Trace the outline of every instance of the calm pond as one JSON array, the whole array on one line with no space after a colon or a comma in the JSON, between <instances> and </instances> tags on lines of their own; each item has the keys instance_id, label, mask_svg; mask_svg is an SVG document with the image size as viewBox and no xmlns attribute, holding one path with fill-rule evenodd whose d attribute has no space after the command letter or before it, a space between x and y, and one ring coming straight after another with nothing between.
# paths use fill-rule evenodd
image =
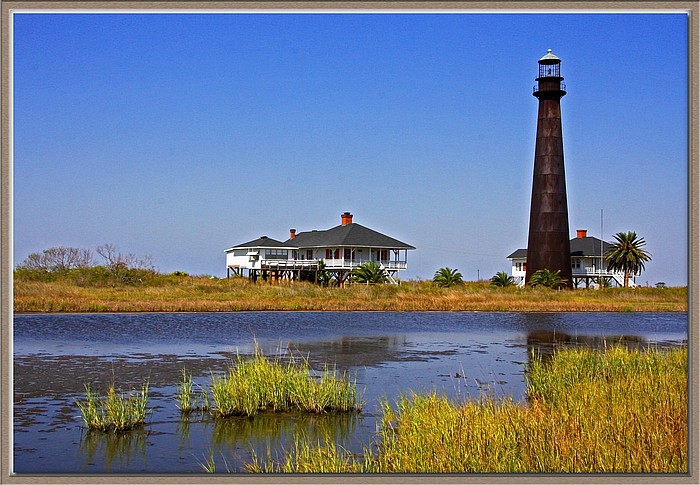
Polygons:
<instances>
[{"instance_id":1,"label":"calm pond","mask_svg":"<svg viewBox=\"0 0 700 485\"><path fill-rule=\"evenodd\" d=\"M548 352L557 345L601 346L621 341L629 345L675 346L688 344L688 315L684 313L408 313L245 312L241 313L159 314L67 314L15 315L13 322L14 384L13 433L14 461L14 474L153 473L170 474L203 473L202 465L212 456L218 472L242 472L254 449L258 455L276 457L300 436L314 443L329 438L355 453L374 442L380 400L393 402L401 393L436 391L457 400L476 398L487 392L494 396L523 400L525 391L524 369L531 351ZM314 368L321 369L327 362L354 377L365 408L357 415L300 416L295 414L214 420L200 413L182 419L174 397L183 367L193 374L195 384L208 388L212 375L225 370L236 355L252 353L256 340L267 356L290 353L307 358ZM140 387L147 379L150 383L149 416L145 429L117 437L85 431L75 400L84 398L84 384L103 392L110 383L126 391Z\"/></svg>"}]
</instances>

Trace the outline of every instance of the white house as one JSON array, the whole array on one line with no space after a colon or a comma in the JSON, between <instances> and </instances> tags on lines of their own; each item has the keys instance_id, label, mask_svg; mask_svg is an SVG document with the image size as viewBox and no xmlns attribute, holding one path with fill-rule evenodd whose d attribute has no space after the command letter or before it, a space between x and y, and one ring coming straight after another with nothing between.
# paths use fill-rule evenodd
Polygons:
<instances>
[{"instance_id":1,"label":"white house","mask_svg":"<svg viewBox=\"0 0 700 485\"><path fill-rule=\"evenodd\" d=\"M316 270L317 261L305 261L297 259L297 248L266 236L261 236L260 238L235 246L226 250L227 277L233 274L241 276L246 272L252 279L256 279L264 271L287 271Z\"/></svg>"},{"instance_id":2,"label":"white house","mask_svg":"<svg viewBox=\"0 0 700 485\"><path fill-rule=\"evenodd\" d=\"M359 265L371 261L377 263L384 271L390 282L395 283L398 272L407 268L407 252L415 247L353 222L353 215L347 211L341 215L341 224L326 230L315 230L297 233L295 229L290 229L290 237L285 243L265 236L258 239L226 249L227 274L247 275L254 280L259 276L292 279L300 277L302 271L318 271L319 260L323 262L326 271L334 277L340 286L344 283L352 270Z\"/></svg>"},{"instance_id":3,"label":"white house","mask_svg":"<svg viewBox=\"0 0 700 485\"><path fill-rule=\"evenodd\" d=\"M624 286L624 272L608 270L604 255L611 249L612 245L595 237L587 236L587 230L577 230L577 237L570 241L573 286L577 287L582 283L587 287L598 287L598 278L602 278L619 286ZM511 273L517 285L521 286L525 285L527 249L518 249L507 257L512 262ZM630 275L629 286L632 287L636 286L635 279L639 274Z\"/></svg>"}]
</instances>

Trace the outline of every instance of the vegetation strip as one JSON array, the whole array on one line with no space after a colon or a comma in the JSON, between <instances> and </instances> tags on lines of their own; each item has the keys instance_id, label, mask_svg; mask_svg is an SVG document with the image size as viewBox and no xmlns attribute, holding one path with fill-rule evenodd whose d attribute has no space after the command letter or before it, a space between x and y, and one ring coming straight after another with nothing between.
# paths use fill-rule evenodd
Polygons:
<instances>
[{"instance_id":1,"label":"vegetation strip","mask_svg":"<svg viewBox=\"0 0 700 485\"><path fill-rule=\"evenodd\" d=\"M192 377L184 368L174 398L181 413L186 416L196 410L209 413L215 418L225 418L233 416L252 416L266 412L297 412L318 414L333 412L343 413L360 412L362 405L357 396L356 382L349 380L345 374L339 375L335 368L325 367L323 372L314 374L307 360L298 361L290 354L284 363L279 356L269 360L256 344L254 356L248 360L239 355L225 376L212 375L210 388L201 390L199 394L195 393ZM88 430L122 433L144 425L147 413L148 387L147 382L138 393L133 391L125 395L118 393L113 384L108 390L106 396L101 396L85 384L85 399L76 401Z\"/></svg>"},{"instance_id":2,"label":"vegetation strip","mask_svg":"<svg viewBox=\"0 0 700 485\"><path fill-rule=\"evenodd\" d=\"M362 456L353 455L331 442L312 445L302 437L297 440L295 446L282 457L275 460L269 454L265 460L254 454L247 471L262 473L644 473L686 473L688 469L687 349L638 351L615 347L602 352L589 349L568 349L560 351L549 361L536 356L528 368L528 403L494 400L489 398L457 404L435 394L399 397L393 408L387 401L383 403L378 443L365 449Z\"/></svg>"},{"instance_id":3,"label":"vegetation strip","mask_svg":"<svg viewBox=\"0 0 700 485\"><path fill-rule=\"evenodd\" d=\"M613 312L687 312L687 288L619 288L561 291L544 288L496 287L488 281L466 283L444 288L427 281L410 281L397 285L348 285L342 288L328 288L304 282L254 283L244 278L219 279L181 275L144 274L141 282L130 284L86 283L72 273L47 281L14 277L14 312L180 312L235 311L501 311L528 312L567 312L590 311Z\"/></svg>"}]
</instances>

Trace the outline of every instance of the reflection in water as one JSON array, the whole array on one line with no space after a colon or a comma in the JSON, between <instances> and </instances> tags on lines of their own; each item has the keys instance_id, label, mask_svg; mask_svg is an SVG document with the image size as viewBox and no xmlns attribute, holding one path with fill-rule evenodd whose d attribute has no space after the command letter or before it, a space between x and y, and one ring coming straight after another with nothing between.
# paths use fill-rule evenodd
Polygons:
<instances>
[{"instance_id":1,"label":"reflection in water","mask_svg":"<svg viewBox=\"0 0 700 485\"><path fill-rule=\"evenodd\" d=\"M312 415L293 413L277 414L257 415L253 417L234 417L206 423L205 433L212 437L208 452L208 459L214 461L217 470L234 470L243 471L246 464L251 462L252 453L258 456L268 456L286 450L291 450L296 443L324 444L333 442L346 449L352 449L358 423L362 418L357 413L339 414Z\"/></svg>"},{"instance_id":2,"label":"reflection in water","mask_svg":"<svg viewBox=\"0 0 700 485\"><path fill-rule=\"evenodd\" d=\"M279 441L286 436L302 435L313 441L329 438L333 440L346 441L355 430L359 415L355 413L342 414L338 413L314 415L290 413L279 415L275 414L259 415L252 417L235 417L213 421L212 444L218 446L234 443L248 443L267 440Z\"/></svg>"},{"instance_id":3,"label":"reflection in water","mask_svg":"<svg viewBox=\"0 0 700 485\"><path fill-rule=\"evenodd\" d=\"M528 357L531 358L532 355L540 355L545 358L551 357L556 350L567 347L583 347L602 350L614 345L623 346L629 349L643 349L649 347L648 341L642 337L634 335L606 336L592 335L573 335L554 331L532 331L527 334Z\"/></svg>"},{"instance_id":4,"label":"reflection in water","mask_svg":"<svg viewBox=\"0 0 700 485\"><path fill-rule=\"evenodd\" d=\"M133 430L129 432L117 434L111 433L94 432L90 431L83 435L80 444L81 455L84 459L84 466L86 467L97 461L103 462L106 471L120 471L128 468L132 461L144 461L146 456L146 440L147 432L143 430Z\"/></svg>"},{"instance_id":5,"label":"reflection in water","mask_svg":"<svg viewBox=\"0 0 700 485\"><path fill-rule=\"evenodd\" d=\"M364 366L375 366L384 362L397 360L405 350L407 341L406 335L399 335L395 336L345 336L333 339L289 342L289 349L309 356L310 361L315 365L331 364L335 363L339 370L346 370L353 367Z\"/></svg>"}]
</instances>

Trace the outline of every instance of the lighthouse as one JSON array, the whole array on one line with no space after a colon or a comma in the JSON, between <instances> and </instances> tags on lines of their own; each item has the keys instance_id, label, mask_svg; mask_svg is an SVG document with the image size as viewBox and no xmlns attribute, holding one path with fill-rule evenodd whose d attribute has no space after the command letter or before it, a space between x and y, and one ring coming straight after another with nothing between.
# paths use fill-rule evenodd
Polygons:
<instances>
[{"instance_id":1,"label":"lighthouse","mask_svg":"<svg viewBox=\"0 0 700 485\"><path fill-rule=\"evenodd\" d=\"M539 71L532 94L538 99L538 114L527 252L526 283L535 271L545 269L558 272L566 287L572 288L572 276L563 144L562 133L560 100L566 93L560 70L561 60L550 51L538 61Z\"/></svg>"}]
</instances>

